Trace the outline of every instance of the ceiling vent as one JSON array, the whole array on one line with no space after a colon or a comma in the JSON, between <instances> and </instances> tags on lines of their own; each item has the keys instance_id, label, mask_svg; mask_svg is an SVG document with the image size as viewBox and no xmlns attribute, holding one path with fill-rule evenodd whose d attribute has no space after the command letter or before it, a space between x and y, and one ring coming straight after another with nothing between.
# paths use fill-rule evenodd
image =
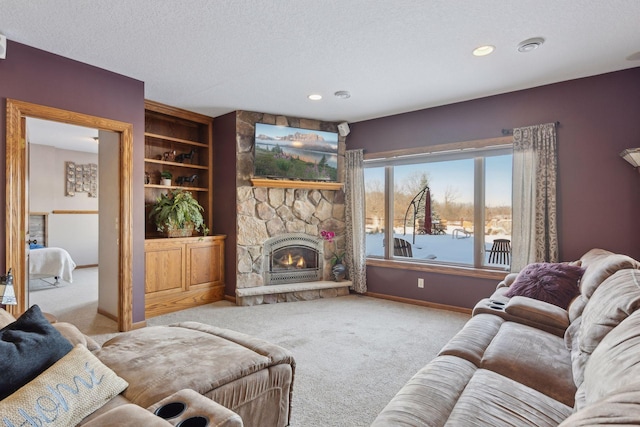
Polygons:
<instances>
[{"instance_id":1,"label":"ceiling vent","mask_svg":"<svg viewBox=\"0 0 640 427\"><path fill-rule=\"evenodd\" d=\"M526 53L532 51L536 49L544 43L544 38L538 37L534 38L531 38L521 42L518 46L517 50L522 53Z\"/></svg>"}]
</instances>

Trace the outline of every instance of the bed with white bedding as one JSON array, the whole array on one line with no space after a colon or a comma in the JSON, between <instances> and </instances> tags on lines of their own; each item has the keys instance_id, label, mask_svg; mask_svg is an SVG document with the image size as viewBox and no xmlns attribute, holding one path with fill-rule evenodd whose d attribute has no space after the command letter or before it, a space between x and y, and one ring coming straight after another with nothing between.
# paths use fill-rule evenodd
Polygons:
<instances>
[{"instance_id":1,"label":"bed with white bedding","mask_svg":"<svg viewBox=\"0 0 640 427\"><path fill-rule=\"evenodd\" d=\"M34 279L52 277L56 277L56 284L59 277L70 284L73 280L72 273L76 266L74 261L66 250L58 247L42 247L44 248L32 249L29 252L29 278Z\"/></svg>"}]
</instances>

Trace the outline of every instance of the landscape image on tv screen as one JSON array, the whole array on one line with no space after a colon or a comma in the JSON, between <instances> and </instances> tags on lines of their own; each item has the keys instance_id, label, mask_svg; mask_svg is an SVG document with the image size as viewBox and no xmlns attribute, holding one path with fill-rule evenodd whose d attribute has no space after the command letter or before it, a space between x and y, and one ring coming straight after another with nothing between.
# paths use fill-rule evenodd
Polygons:
<instances>
[{"instance_id":1,"label":"landscape image on tv screen","mask_svg":"<svg viewBox=\"0 0 640 427\"><path fill-rule=\"evenodd\" d=\"M257 123L255 129L254 177L260 177L299 180L323 181L336 182L337 180L338 133L280 126Z\"/></svg>"}]
</instances>

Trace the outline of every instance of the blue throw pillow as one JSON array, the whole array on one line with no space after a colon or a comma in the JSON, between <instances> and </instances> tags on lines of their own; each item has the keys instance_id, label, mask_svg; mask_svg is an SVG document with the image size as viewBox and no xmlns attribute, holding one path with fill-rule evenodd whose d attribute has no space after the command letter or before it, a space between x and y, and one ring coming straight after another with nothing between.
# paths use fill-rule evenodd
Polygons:
<instances>
[{"instance_id":1,"label":"blue throw pillow","mask_svg":"<svg viewBox=\"0 0 640 427\"><path fill-rule=\"evenodd\" d=\"M5 398L36 377L73 349L72 344L57 331L44 317L39 307L35 304L25 312L14 322L0 330L0 400Z\"/></svg>"}]
</instances>

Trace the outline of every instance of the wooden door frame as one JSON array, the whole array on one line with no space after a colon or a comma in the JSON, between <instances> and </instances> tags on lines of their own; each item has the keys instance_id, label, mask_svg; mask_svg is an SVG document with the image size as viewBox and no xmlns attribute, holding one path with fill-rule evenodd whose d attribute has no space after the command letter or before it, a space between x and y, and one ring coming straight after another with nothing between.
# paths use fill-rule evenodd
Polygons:
<instances>
[{"instance_id":1,"label":"wooden door frame","mask_svg":"<svg viewBox=\"0 0 640 427\"><path fill-rule=\"evenodd\" d=\"M18 305L7 306L7 310L16 317L26 311L26 273L23 267L25 263L26 222L27 157L26 153L27 143L21 124L22 119L26 117L48 120L120 133L120 180L119 257L118 318L118 327L120 331L132 330L132 295L133 291L132 258L133 247L132 224L133 124L11 99L7 99L6 142L6 267L13 267L15 293Z\"/></svg>"}]
</instances>

